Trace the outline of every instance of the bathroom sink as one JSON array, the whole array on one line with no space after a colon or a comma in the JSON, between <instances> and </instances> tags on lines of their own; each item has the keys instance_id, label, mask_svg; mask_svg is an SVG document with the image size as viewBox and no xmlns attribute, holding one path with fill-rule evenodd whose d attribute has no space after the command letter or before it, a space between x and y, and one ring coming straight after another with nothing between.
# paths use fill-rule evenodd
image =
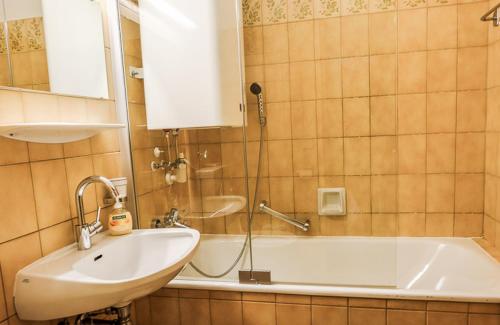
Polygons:
<instances>
[{"instance_id":1,"label":"bathroom sink","mask_svg":"<svg viewBox=\"0 0 500 325\"><path fill-rule=\"evenodd\" d=\"M82 251L74 244L65 247L32 263L17 273L14 292L16 311L22 320L47 320L65 317L109 307L121 307L127 305L133 300L158 290L173 278L191 259L199 243L200 235L195 229L150 229L148 230L135 230L129 235L116 237L103 233L93 236L93 245L90 249Z\"/></svg>"}]
</instances>

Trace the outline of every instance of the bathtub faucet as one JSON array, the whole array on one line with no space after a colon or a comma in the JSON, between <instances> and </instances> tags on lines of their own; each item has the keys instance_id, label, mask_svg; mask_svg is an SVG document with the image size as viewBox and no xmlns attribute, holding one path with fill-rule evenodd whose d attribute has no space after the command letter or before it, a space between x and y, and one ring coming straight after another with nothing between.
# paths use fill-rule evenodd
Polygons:
<instances>
[{"instance_id":1,"label":"bathtub faucet","mask_svg":"<svg viewBox=\"0 0 500 325\"><path fill-rule=\"evenodd\" d=\"M152 222L152 228L172 228L176 227L181 228L189 228L189 227L180 222L179 218L180 216L178 209L174 208L172 208L169 213L164 216L163 221L162 221L158 218L153 219Z\"/></svg>"},{"instance_id":2,"label":"bathtub faucet","mask_svg":"<svg viewBox=\"0 0 500 325\"><path fill-rule=\"evenodd\" d=\"M281 220L294 226L300 229L305 232L309 231L310 226L310 222L311 221L307 220L304 222L297 220L294 219L286 215L274 210L267 206L267 202L266 201L262 201L259 205L259 210Z\"/></svg>"}]
</instances>

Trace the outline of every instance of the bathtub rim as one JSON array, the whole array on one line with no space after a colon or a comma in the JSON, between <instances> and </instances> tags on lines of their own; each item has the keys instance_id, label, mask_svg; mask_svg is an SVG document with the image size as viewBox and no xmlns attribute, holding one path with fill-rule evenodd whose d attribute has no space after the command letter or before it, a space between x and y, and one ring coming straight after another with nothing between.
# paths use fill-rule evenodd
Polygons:
<instances>
[{"instance_id":1,"label":"bathtub rim","mask_svg":"<svg viewBox=\"0 0 500 325\"><path fill-rule=\"evenodd\" d=\"M274 283L270 285L248 284L241 284L237 282L225 281L199 280L175 279L165 285L165 288L180 289L208 290L219 291L248 292L318 296L345 297L380 299L414 300L429 301L442 301L465 302L490 303L500 303L500 292L496 295L492 293L476 292L468 292L447 290L442 292L434 290L383 288L359 287L326 286Z\"/></svg>"}]
</instances>

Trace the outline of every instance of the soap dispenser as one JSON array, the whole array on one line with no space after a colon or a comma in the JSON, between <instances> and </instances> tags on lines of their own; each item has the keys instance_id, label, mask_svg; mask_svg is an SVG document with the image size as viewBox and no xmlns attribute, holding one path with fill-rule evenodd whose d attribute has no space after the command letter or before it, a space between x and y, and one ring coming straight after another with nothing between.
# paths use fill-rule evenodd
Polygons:
<instances>
[{"instance_id":1,"label":"soap dispenser","mask_svg":"<svg viewBox=\"0 0 500 325\"><path fill-rule=\"evenodd\" d=\"M127 195L126 192L127 182L127 178L116 178L111 180L117 189L120 194L117 201L114 205L114 209L109 216L108 227L109 233L115 236L128 234L132 231L133 225L131 213L125 208L125 203Z\"/></svg>"}]
</instances>

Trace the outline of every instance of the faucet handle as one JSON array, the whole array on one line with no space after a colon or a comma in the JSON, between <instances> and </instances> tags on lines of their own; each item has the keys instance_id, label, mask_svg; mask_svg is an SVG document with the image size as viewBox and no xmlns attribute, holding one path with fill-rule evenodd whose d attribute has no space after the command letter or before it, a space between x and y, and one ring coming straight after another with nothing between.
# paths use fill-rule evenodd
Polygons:
<instances>
[{"instance_id":1,"label":"faucet handle","mask_svg":"<svg viewBox=\"0 0 500 325\"><path fill-rule=\"evenodd\" d=\"M102 209L99 205L98 207L97 214L95 222L90 225L89 226L90 233L92 234L92 235L100 232L103 230L103 226L100 219L101 215L101 211Z\"/></svg>"},{"instance_id":2,"label":"faucet handle","mask_svg":"<svg viewBox=\"0 0 500 325\"><path fill-rule=\"evenodd\" d=\"M99 205L98 207L97 214L95 224L100 223L101 223L100 221L101 211L102 209Z\"/></svg>"}]
</instances>

